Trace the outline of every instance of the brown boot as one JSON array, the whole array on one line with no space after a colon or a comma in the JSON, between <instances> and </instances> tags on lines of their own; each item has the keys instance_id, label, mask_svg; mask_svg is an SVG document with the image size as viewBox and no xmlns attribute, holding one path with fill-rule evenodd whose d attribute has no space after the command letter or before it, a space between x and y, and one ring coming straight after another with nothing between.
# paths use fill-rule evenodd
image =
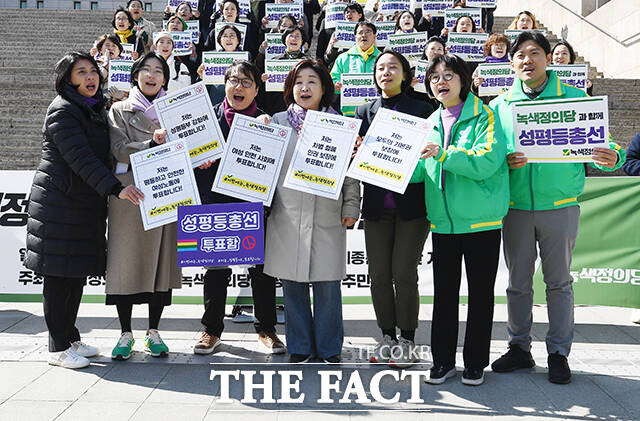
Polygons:
<instances>
[{"instance_id":1,"label":"brown boot","mask_svg":"<svg viewBox=\"0 0 640 421\"><path fill-rule=\"evenodd\" d=\"M284 343L280 340L275 332L267 333L263 331L258 333L258 341L273 354L283 354L286 350Z\"/></svg>"},{"instance_id":2,"label":"brown boot","mask_svg":"<svg viewBox=\"0 0 640 421\"><path fill-rule=\"evenodd\" d=\"M216 336L208 334L205 330L201 335L200 339L196 343L193 350L194 354L201 354L199 355L211 354L214 350L221 342L220 338Z\"/></svg>"}]
</instances>

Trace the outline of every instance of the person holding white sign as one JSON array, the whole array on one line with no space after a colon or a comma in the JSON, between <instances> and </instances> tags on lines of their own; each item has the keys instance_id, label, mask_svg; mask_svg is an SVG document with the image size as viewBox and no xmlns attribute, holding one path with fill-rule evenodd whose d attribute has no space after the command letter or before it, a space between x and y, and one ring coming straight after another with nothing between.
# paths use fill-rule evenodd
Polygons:
<instances>
[{"instance_id":1,"label":"person holding white sign","mask_svg":"<svg viewBox=\"0 0 640 421\"><path fill-rule=\"evenodd\" d=\"M418 325L419 300L417 267L429 230L429 224L426 216L424 183L419 182L408 185L404 195L364 182L362 213L364 221L365 243L371 279L371 294L377 322L383 336L376 347L370 361L376 363L389 363L392 367L402 368L409 367L414 363L415 331ZM411 98L407 95L412 80L410 64L402 54L388 49L378 56L374 65L374 79L376 87L381 96L374 101L356 108L355 118L363 120L359 135L365 136L377 112L383 108L423 118L427 118L435 109L431 104ZM396 328L400 329L401 337L396 339ZM396 345L401 351L391 351Z\"/></svg>"},{"instance_id":2,"label":"person holding white sign","mask_svg":"<svg viewBox=\"0 0 640 421\"><path fill-rule=\"evenodd\" d=\"M130 13L124 8L120 7L115 11L112 22L113 30L115 34L119 37L121 43L128 43L134 45L134 51L131 53L134 60L138 58L142 54L144 54L144 46L142 41L138 42L138 37L133 31L135 24L135 22Z\"/></svg>"},{"instance_id":3,"label":"person holding white sign","mask_svg":"<svg viewBox=\"0 0 640 421\"><path fill-rule=\"evenodd\" d=\"M174 65L176 68L175 70L177 73L181 63L187 66L192 82L194 82L194 74L196 74L196 63L198 58L196 48L193 43L189 42L189 46L190 54L176 55L174 53ZM167 22L167 29L170 33L186 31L187 25L184 19L177 15L173 15ZM175 42L173 46L175 50Z\"/></svg>"},{"instance_id":4,"label":"person holding white sign","mask_svg":"<svg viewBox=\"0 0 640 421\"><path fill-rule=\"evenodd\" d=\"M129 94L125 91L121 90L114 86L108 89L109 68L111 60L118 60L123 51L123 47L117 35L113 34L104 34L95 41L94 46L89 52L96 59L103 79L102 91L107 101L106 108L109 109L114 102L124 99Z\"/></svg>"},{"instance_id":5,"label":"person holding white sign","mask_svg":"<svg viewBox=\"0 0 640 421\"><path fill-rule=\"evenodd\" d=\"M484 380L484 369L489 363L489 357L494 305L494 286L499 262L502 220L508 209L509 194L506 146L499 126L495 124L494 112L470 92L471 76L466 62L458 56L448 54L436 58L429 66L426 75L427 92L441 103L441 107L428 119L433 129L414 174L414 181L424 180L427 213L431 223L433 250L434 302L431 335L431 348L434 362L427 383L439 384L456 375L456 353L458 333L458 312L462 262L464 257L468 289L468 312L463 352L464 366L462 382L467 385L481 385Z\"/></svg>"},{"instance_id":6,"label":"person holding white sign","mask_svg":"<svg viewBox=\"0 0 640 421\"><path fill-rule=\"evenodd\" d=\"M240 114L252 117L262 116L265 112L258 107L255 99L259 90L259 71L255 66L247 61L235 61L225 72L225 97L223 102L214 105L213 109L225 141L229 134L235 115ZM205 329L194 345L194 354L211 354L221 342L221 336L224 329L224 321L227 290L233 272L228 268L208 268L204 277L204 312L201 321ZM258 337L258 342L269 352L276 354L285 352L285 346L276 333L276 279L265 274L263 264L248 269L251 282L252 295L256 320L254 327ZM202 204L241 202L241 200L211 190L221 163L217 160L193 169L201 199ZM265 208L265 219L269 208Z\"/></svg>"},{"instance_id":7,"label":"person holding white sign","mask_svg":"<svg viewBox=\"0 0 640 421\"><path fill-rule=\"evenodd\" d=\"M525 10L519 13L514 19L509 26L508 29L523 30L534 30L538 29L538 25L534 15L530 12Z\"/></svg>"},{"instance_id":8,"label":"person holding white sign","mask_svg":"<svg viewBox=\"0 0 640 421\"><path fill-rule=\"evenodd\" d=\"M336 93L339 93L342 87L340 80L343 73L373 73L373 65L380 52L375 44L377 29L374 24L364 21L357 23L354 32L355 34L356 44L346 52L339 55L334 64L331 70L331 76L335 86ZM340 108L344 116L352 116L355 112L355 106L349 106Z\"/></svg>"},{"instance_id":9,"label":"person holding white sign","mask_svg":"<svg viewBox=\"0 0 640 421\"><path fill-rule=\"evenodd\" d=\"M75 324L87 276L103 276L106 267L105 240L107 197L111 195L137 204L143 194L132 185L125 186L112 174L104 99L100 87L102 80L97 63L87 53L73 52L64 56L55 66L57 95L47 110L43 130L42 157L35 172L29 197L26 246L24 266L43 277L43 305L45 321L49 332L48 363L66 368L82 368L91 364L87 358L99 354L99 350L82 342Z\"/></svg>"},{"instance_id":10,"label":"person holding white sign","mask_svg":"<svg viewBox=\"0 0 640 421\"><path fill-rule=\"evenodd\" d=\"M415 27L416 25L416 19L414 13L408 10L406 10L399 13L395 18L396 23L395 32L397 34L415 33L417 31Z\"/></svg>"},{"instance_id":11,"label":"person holding white sign","mask_svg":"<svg viewBox=\"0 0 640 421\"><path fill-rule=\"evenodd\" d=\"M145 48L145 53L149 51L153 43L153 35L156 30L155 24L142 16L144 10L144 6L141 0L128 0L126 7L130 13L135 22L135 31Z\"/></svg>"},{"instance_id":12,"label":"person holding white sign","mask_svg":"<svg viewBox=\"0 0 640 421\"><path fill-rule=\"evenodd\" d=\"M182 61L182 57L175 57L173 54L174 43L170 33L164 31L154 35L154 48L157 53L165 59L170 70L170 76L167 93L181 89L191 84L191 78L188 67Z\"/></svg>"},{"instance_id":13,"label":"person holding white sign","mask_svg":"<svg viewBox=\"0 0 640 421\"><path fill-rule=\"evenodd\" d=\"M237 0L224 0L221 6L221 10L215 12L211 17L211 24L212 28L215 28L216 23L222 22L237 23L244 23L240 21L240 6ZM252 57L257 57L259 43L258 40L257 25L253 13L249 12L248 16L249 22L246 22L247 29L246 31L244 43L244 50L249 51ZM212 46L215 44L215 31L212 29L206 42L205 45Z\"/></svg>"},{"instance_id":14,"label":"person holding white sign","mask_svg":"<svg viewBox=\"0 0 640 421\"><path fill-rule=\"evenodd\" d=\"M164 307L171 304L171 289L181 287L181 271L177 265L177 228L175 223L144 231L139 207L122 201L111 201L109 205L108 250L106 281L106 305L116 305L122 333L110 356L114 359L123 360L130 358L134 342L132 333L131 318L133 304L149 303L149 324L145 339L145 349L155 357L168 355L169 350L160 337L158 327ZM109 129L112 155L117 164L115 170L116 177L124 184L133 184L134 180L131 168L129 154L155 147L164 142L157 115L152 103L154 99L165 95L169 79L169 69L164 59L152 51L136 61L131 70L132 88L128 99L114 104L109 114Z\"/></svg>"},{"instance_id":15,"label":"person holding white sign","mask_svg":"<svg viewBox=\"0 0 640 421\"><path fill-rule=\"evenodd\" d=\"M515 102L586 97L584 91L561 83L556 73L546 69L551 62L550 43L540 32L526 31L520 34L510 50L511 66L517 77L509 91L490 102L496 113L497 120L505 134L509 152L507 159L510 170L510 209L504 220L504 254L509 273L509 284L507 292L509 351L492 364L493 372L509 372L517 369L534 367L535 363L530 352L531 340L533 293L533 277L539 247L547 298L549 325L546 341L549 382L564 384L571 382L571 373L567 359L573 339L574 323L574 310L573 279L570 273L571 257L578 233L580 211L578 200L583 191L585 180L585 165L581 163L528 163L523 153L515 153L515 139L513 116L513 107ZM625 160L625 151L610 140L601 147L594 147L592 166L608 172L621 167ZM572 125L568 123L565 130L571 130Z\"/></svg>"},{"instance_id":16,"label":"person holding white sign","mask_svg":"<svg viewBox=\"0 0 640 421\"><path fill-rule=\"evenodd\" d=\"M346 277L346 228L353 225L359 217L360 190L358 181L346 177L338 201L284 187L287 171L281 171L268 222L265 246L265 272L281 279L283 285L287 346L292 364L306 362L314 355L326 362L339 364L344 336L342 314L341 280ZM286 80L284 94L288 109L273 116L273 123L294 128L283 163L283 168L288 168L308 110L317 110L332 114L338 114L332 107L334 88L330 75L319 60L302 60L291 70ZM310 301L310 288L313 288L313 316ZM262 116L262 121L268 124L271 120L266 116Z\"/></svg>"},{"instance_id":17,"label":"person holding white sign","mask_svg":"<svg viewBox=\"0 0 640 421\"><path fill-rule=\"evenodd\" d=\"M327 68L331 68L339 55L347 51L347 48L337 48L335 46L338 41L337 36L334 29L333 28L325 31L332 31L330 39L323 56L324 61ZM350 22L360 22L365 20L364 16L364 12L361 5L357 3L349 3L344 10L345 21ZM318 40L318 44L320 45L320 40Z\"/></svg>"}]
</instances>

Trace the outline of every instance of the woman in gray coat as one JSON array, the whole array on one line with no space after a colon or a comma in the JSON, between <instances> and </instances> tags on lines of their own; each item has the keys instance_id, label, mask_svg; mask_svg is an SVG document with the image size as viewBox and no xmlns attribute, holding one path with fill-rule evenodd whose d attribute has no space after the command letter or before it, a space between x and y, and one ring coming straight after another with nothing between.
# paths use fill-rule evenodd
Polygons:
<instances>
[{"instance_id":1,"label":"woman in gray coat","mask_svg":"<svg viewBox=\"0 0 640 421\"><path fill-rule=\"evenodd\" d=\"M295 363L306 362L314 355L326 362L339 363L343 339L341 281L346 275L346 228L353 225L359 217L360 199L359 182L346 177L339 200L333 200L283 187L286 170L282 170L267 225L264 272L282 280L284 292L285 316L285 327L290 361ZM284 97L288 107L287 111L275 114L272 120L275 124L294 127L282 169L288 168L307 110L317 110L338 114L329 106L333 101L334 87L327 69L317 60L302 60L290 72L285 82ZM310 285L313 289L313 316L310 303ZM263 116L263 121L268 122L268 118Z\"/></svg>"},{"instance_id":2,"label":"woman in gray coat","mask_svg":"<svg viewBox=\"0 0 640 421\"><path fill-rule=\"evenodd\" d=\"M116 305L121 326L122 334L112 353L112 358L122 360L129 359L134 342L131 326L132 308L134 304L149 303L149 329L145 337L145 349L153 356L166 356L169 351L157 331L164 306L171 304L171 289L181 287L181 272L177 265L177 228L175 223L144 231L139 208L125 201L110 201L108 215L108 249L106 279L107 305ZM132 88L127 99L113 105L109 114L109 129L112 153L116 163L116 176L124 185L134 183L128 155L164 143L166 130L160 128L152 101L156 98L164 95L169 79L169 69L164 59L156 53L148 53L135 62L131 71Z\"/></svg>"}]
</instances>

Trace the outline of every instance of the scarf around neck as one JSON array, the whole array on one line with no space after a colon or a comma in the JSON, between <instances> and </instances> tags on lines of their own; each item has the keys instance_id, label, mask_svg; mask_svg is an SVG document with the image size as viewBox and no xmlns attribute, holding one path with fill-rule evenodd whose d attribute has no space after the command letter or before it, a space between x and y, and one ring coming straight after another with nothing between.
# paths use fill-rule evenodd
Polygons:
<instances>
[{"instance_id":1,"label":"scarf around neck","mask_svg":"<svg viewBox=\"0 0 640 421\"><path fill-rule=\"evenodd\" d=\"M497 58L492 56L489 56L485 57L485 62L488 63L509 63L508 55L504 54L506 55L501 58Z\"/></svg>"},{"instance_id":2,"label":"scarf around neck","mask_svg":"<svg viewBox=\"0 0 640 421\"><path fill-rule=\"evenodd\" d=\"M123 43L127 43L128 38L134 34L131 29L128 29L124 31L119 31L114 28L114 33L119 37L121 42Z\"/></svg>"},{"instance_id":3,"label":"scarf around neck","mask_svg":"<svg viewBox=\"0 0 640 421\"><path fill-rule=\"evenodd\" d=\"M258 111L257 104L254 98L252 102L248 107L243 110L237 110L232 107L225 96L222 104L223 106L223 113L229 127L231 127L234 118L236 113L252 117L256 117L257 109Z\"/></svg>"},{"instance_id":4,"label":"scarf around neck","mask_svg":"<svg viewBox=\"0 0 640 421\"><path fill-rule=\"evenodd\" d=\"M374 53L375 45L375 43L373 43L366 51L360 50L362 49L358 46L356 46L358 53L362 56L364 61L366 62L370 56Z\"/></svg>"},{"instance_id":5,"label":"scarf around neck","mask_svg":"<svg viewBox=\"0 0 640 421\"><path fill-rule=\"evenodd\" d=\"M296 132L300 133L303 125L307 110L295 103L291 103L287 109L287 120L291 126L296 130ZM325 109L322 109L321 111L332 114L339 114L330 106Z\"/></svg>"},{"instance_id":6,"label":"scarf around neck","mask_svg":"<svg viewBox=\"0 0 640 421\"><path fill-rule=\"evenodd\" d=\"M156 110L152 103L147 98L139 89L136 85L131 90L129 96L133 109L142 111L144 115L156 124L158 124L159 120L157 116ZM165 97L166 93L162 87L157 94L155 98Z\"/></svg>"}]
</instances>

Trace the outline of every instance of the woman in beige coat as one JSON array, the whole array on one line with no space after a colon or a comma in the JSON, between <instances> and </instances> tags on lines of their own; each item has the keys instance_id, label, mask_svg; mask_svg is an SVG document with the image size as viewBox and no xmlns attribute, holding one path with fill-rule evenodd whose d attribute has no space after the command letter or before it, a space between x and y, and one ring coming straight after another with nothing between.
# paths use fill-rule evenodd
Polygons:
<instances>
[{"instance_id":1,"label":"woman in beige coat","mask_svg":"<svg viewBox=\"0 0 640 421\"><path fill-rule=\"evenodd\" d=\"M109 203L108 222L108 250L106 280L107 305L116 305L121 326L122 334L112 353L112 358L122 360L129 359L134 342L131 326L131 316L133 304L149 303L149 329L145 337L145 348L153 356L166 356L169 351L157 331L164 306L171 304L171 289L181 287L181 272L177 265L177 228L175 223L144 231L139 208L128 202L114 200ZM164 59L156 53L148 53L135 62L131 71L132 88L127 100L114 104L109 113L111 151L116 162L116 176L124 185L133 184L134 180L128 155L164 143L164 130L159 127L157 116L151 102L156 98L164 95L169 78L169 69Z\"/></svg>"},{"instance_id":2,"label":"woman in beige coat","mask_svg":"<svg viewBox=\"0 0 640 421\"><path fill-rule=\"evenodd\" d=\"M290 361L294 363L307 362L313 354L326 362L340 363L343 337L341 281L346 275L346 228L353 225L359 217L360 199L359 181L346 177L338 201L287 188L282 185L308 108L338 114L329 106L333 102L334 86L328 71L319 61L301 60L290 72L285 82L284 97L289 109L273 116L273 123L293 128L267 225L264 273L281 279L284 291L285 317L285 328ZM313 288L313 314L312 316L309 287Z\"/></svg>"}]
</instances>

